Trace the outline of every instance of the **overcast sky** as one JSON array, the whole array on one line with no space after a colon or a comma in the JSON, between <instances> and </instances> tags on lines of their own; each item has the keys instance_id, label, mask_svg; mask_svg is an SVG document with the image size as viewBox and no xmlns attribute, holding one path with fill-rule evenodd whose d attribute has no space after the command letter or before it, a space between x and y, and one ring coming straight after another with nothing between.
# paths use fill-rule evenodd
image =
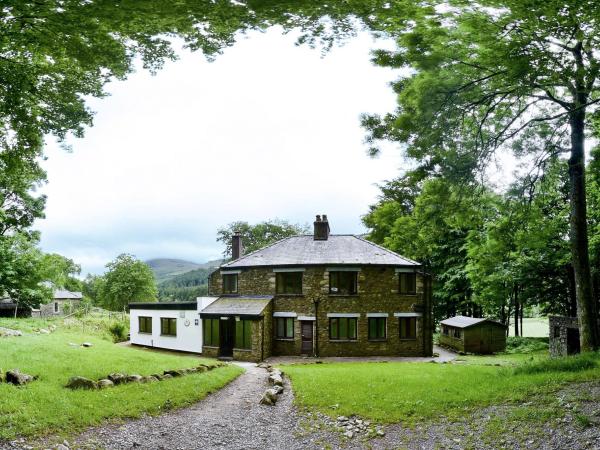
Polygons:
<instances>
[{"instance_id":1,"label":"overcast sky","mask_svg":"<svg viewBox=\"0 0 600 450\"><path fill-rule=\"evenodd\" d=\"M89 102L96 114L94 124L83 139L70 140L74 152L68 154L50 142L44 164L50 182L42 190L48 197L46 218L35 225L42 233L42 249L66 255L82 265L83 272L102 272L106 263L124 251L142 258L173 257L202 262L219 257L223 248L215 241L217 228L238 219L253 222L276 218L311 224L315 214L327 213L334 233L364 233L360 218L377 199L376 183L398 176L404 165L397 147L391 146L377 159L370 159L363 144L364 132L359 123L359 113L391 111L396 103L388 83L397 75L389 70L372 66L368 52L377 45L365 34L322 58L319 51L293 45L295 38L273 31L251 34L209 64L201 54L182 50L180 60L168 65L154 77L141 69L123 82L113 82L109 87L110 97Z\"/></svg>"}]
</instances>

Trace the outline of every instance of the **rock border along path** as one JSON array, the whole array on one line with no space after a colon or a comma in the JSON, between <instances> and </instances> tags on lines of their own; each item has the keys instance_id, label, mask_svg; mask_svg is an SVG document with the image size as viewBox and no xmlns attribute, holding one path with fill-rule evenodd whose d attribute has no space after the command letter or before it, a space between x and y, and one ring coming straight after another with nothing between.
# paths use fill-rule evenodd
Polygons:
<instances>
[{"instance_id":1,"label":"rock border along path","mask_svg":"<svg viewBox=\"0 0 600 450\"><path fill-rule=\"evenodd\" d=\"M285 388L276 405L270 406L258 404L264 392L269 387L267 370L250 363L238 363L247 370L230 384L190 407L172 411L155 417L150 417L129 421L125 424L96 427L86 431L72 440L71 448L83 448L130 449L134 448L163 449L199 449L216 448L239 449L283 449L288 450L314 448L323 448L318 442L320 433L307 435L300 429L302 420L292 405L293 397L289 381L285 380ZM336 440L334 436L327 436L327 441Z\"/></svg>"}]
</instances>

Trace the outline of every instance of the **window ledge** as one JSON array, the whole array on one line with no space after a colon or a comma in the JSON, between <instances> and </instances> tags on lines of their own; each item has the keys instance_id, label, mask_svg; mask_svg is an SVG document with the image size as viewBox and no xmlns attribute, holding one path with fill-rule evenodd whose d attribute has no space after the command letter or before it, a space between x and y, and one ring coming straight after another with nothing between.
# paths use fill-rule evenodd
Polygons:
<instances>
[{"instance_id":1,"label":"window ledge","mask_svg":"<svg viewBox=\"0 0 600 450\"><path fill-rule=\"evenodd\" d=\"M387 338L378 338L376 339L368 339L369 342L387 342Z\"/></svg>"},{"instance_id":2,"label":"window ledge","mask_svg":"<svg viewBox=\"0 0 600 450\"><path fill-rule=\"evenodd\" d=\"M138 334L151 335L152 335L152 332L146 332L138 331Z\"/></svg>"},{"instance_id":3,"label":"window ledge","mask_svg":"<svg viewBox=\"0 0 600 450\"><path fill-rule=\"evenodd\" d=\"M346 343L344 342L353 343L358 343L358 339L331 339L328 341L336 343Z\"/></svg>"},{"instance_id":4,"label":"window ledge","mask_svg":"<svg viewBox=\"0 0 600 450\"><path fill-rule=\"evenodd\" d=\"M361 295L359 294L343 294L329 293L328 296L331 297L358 297Z\"/></svg>"},{"instance_id":5,"label":"window ledge","mask_svg":"<svg viewBox=\"0 0 600 450\"><path fill-rule=\"evenodd\" d=\"M162 334L159 336L164 337L177 337L177 335L167 334Z\"/></svg>"},{"instance_id":6,"label":"window ledge","mask_svg":"<svg viewBox=\"0 0 600 450\"><path fill-rule=\"evenodd\" d=\"M203 346L204 348L211 349L216 349L220 348L218 346L204 345Z\"/></svg>"},{"instance_id":7,"label":"window ledge","mask_svg":"<svg viewBox=\"0 0 600 450\"><path fill-rule=\"evenodd\" d=\"M237 348L233 348L234 351L243 352L252 352L252 349L247 349Z\"/></svg>"},{"instance_id":8,"label":"window ledge","mask_svg":"<svg viewBox=\"0 0 600 450\"><path fill-rule=\"evenodd\" d=\"M276 337L275 340L278 341L294 342L296 340L293 338L280 338Z\"/></svg>"}]
</instances>

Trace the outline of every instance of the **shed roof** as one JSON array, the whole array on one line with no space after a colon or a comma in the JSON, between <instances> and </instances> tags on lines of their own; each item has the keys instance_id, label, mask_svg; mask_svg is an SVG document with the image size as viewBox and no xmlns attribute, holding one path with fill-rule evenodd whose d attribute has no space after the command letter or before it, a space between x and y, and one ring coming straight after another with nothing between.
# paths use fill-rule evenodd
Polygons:
<instances>
[{"instance_id":1,"label":"shed roof","mask_svg":"<svg viewBox=\"0 0 600 450\"><path fill-rule=\"evenodd\" d=\"M505 325L493 320L484 318L477 318L462 316L456 316L442 321L441 320L441 324L458 328L467 328L485 322L490 323L504 327Z\"/></svg>"},{"instance_id":2,"label":"shed roof","mask_svg":"<svg viewBox=\"0 0 600 450\"><path fill-rule=\"evenodd\" d=\"M285 238L263 248L243 256L238 259L222 265L221 268L237 268L263 266L295 266L318 265L380 265L420 267L420 264L355 235L329 235L328 240L315 240L312 234Z\"/></svg>"},{"instance_id":3,"label":"shed roof","mask_svg":"<svg viewBox=\"0 0 600 450\"><path fill-rule=\"evenodd\" d=\"M236 297L221 297L209 305L200 312L200 316L216 316L225 315L248 316L258 317L263 315L263 311L267 306L274 296L238 296Z\"/></svg>"}]
</instances>

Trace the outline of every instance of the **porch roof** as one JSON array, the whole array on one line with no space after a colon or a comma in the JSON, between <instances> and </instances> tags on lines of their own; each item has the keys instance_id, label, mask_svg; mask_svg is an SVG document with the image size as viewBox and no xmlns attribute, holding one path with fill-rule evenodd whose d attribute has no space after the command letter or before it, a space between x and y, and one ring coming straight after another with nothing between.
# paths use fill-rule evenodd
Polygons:
<instances>
[{"instance_id":1,"label":"porch roof","mask_svg":"<svg viewBox=\"0 0 600 450\"><path fill-rule=\"evenodd\" d=\"M221 297L209 305L200 312L200 316L229 316L231 315L249 317L258 317L263 316L264 311L274 296L240 296L234 297L228 296L226 297Z\"/></svg>"}]
</instances>

